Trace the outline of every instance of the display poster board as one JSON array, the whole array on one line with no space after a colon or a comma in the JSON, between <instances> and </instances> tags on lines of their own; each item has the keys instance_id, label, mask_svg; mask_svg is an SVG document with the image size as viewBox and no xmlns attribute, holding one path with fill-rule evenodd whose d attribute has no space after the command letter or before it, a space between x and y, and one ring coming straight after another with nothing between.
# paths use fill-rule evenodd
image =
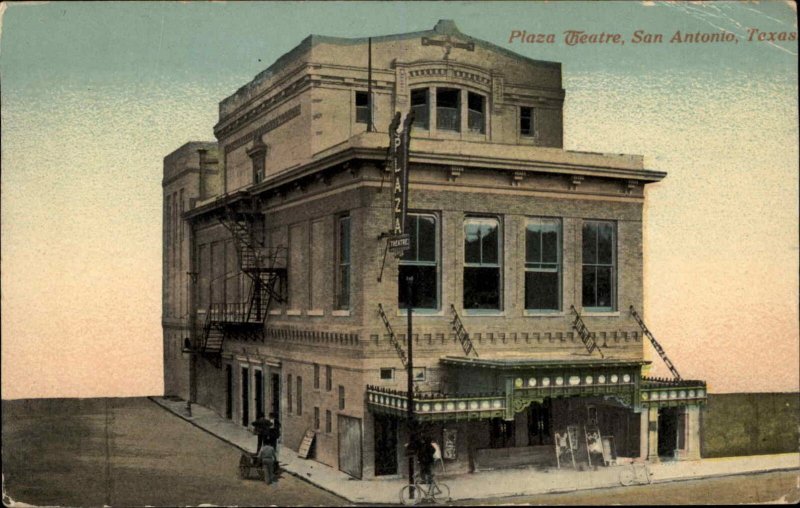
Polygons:
<instances>
[{"instance_id":1,"label":"display poster board","mask_svg":"<svg viewBox=\"0 0 800 508\"><path fill-rule=\"evenodd\" d=\"M453 429L443 429L443 459L450 460L456 460L457 456L457 450L456 446L457 440L457 430Z\"/></svg>"},{"instance_id":2,"label":"display poster board","mask_svg":"<svg viewBox=\"0 0 800 508\"><path fill-rule=\"evenodd\" d=\"M298 450L298 456L304 459L307 459L312 445L315 437L315 431L310 429L305 433Z\"/></svg>"}]
</instances>

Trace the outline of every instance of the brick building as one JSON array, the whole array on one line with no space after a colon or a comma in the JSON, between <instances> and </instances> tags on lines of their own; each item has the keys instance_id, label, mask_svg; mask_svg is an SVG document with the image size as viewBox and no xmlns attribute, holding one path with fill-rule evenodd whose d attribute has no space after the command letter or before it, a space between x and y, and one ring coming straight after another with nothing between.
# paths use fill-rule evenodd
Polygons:
<instances>
[{"instance_id":1,"label":"brick building","mask_svg":"<svg viewBox=\"0 0 800 508\"><path fill-rule=\"evenodd\" d=\"M645 184L661 181L666 173L645 169L642 156L566 151L562 141L563 92L560 63L533 60L461 33L451 21L440 21L432 30L363 40L310 36L220 104L215 143L188 143L164 159L164 342L166 394L187 397L247 427L260 412L278 414L283 426L283 446L296 450L307 431L315 431L312 458L360 478L402 473L407 373L394 344L407 351L405 277L414 276L414 357L415 415L425 433L443 446L448 473L525 463L556 463L557 441L573 449L576 460L588 461L587 434L611 435L618 456L699 458L699 409L706 399L705 382L643 378L645 328L635 311L642 312L642 214ZM412 248L399 259L385 253L387 232L392 226L391 176L386 169L389 126L395 113L412 112L407 230Z\"/></svg>"}]
</instances>

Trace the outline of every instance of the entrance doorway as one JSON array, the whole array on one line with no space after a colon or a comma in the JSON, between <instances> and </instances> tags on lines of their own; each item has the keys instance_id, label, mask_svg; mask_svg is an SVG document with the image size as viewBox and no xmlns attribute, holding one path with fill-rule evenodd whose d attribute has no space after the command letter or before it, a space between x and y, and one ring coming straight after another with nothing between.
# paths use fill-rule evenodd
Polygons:
<instances>
[{"instance_id":1,"label":"entrance doorway","mask_svg":"<svg viewBox=\"0 0 800 508\"><path fill-rule=\"evenodd\" d=\"M339 469L344 472L356 478L361 479L362 475L362 459L361 426L361 419L342 415L338 415L338 429Z\"/></svg>"},{"instance_id":2,"label":"entrance doorway","mask_svg":"<svg viewBox=\"0 0 800 508\"><path fill-rule=\"evenodd\" d=\"M280 421L280 373L272 373L271 376L271 395L270 412L274 414L276 419Z\"/></svg>"},{"instance_id":3,"label":"entrance doorway","mask_svg":"<svg viewBox=\"0 0 800 508\"><path fill-rule=\"evenodd\" d=\"M243 426L247 427L249 424L249 367L241 367L241 402L242 406L241 411L241 421Z\"/></svg>"},{"instance_id":4,"label":"entrance doorway","mask_svg":"<svg viewBox=\"0 0 800 508\"><path fill-rule=\"evenodd\" d=\"M536 402L532 402L528 409L528 442L530 446L553 444L552 440L551 425L551 414L552 408L551 399L547 398L542 403Z\"/></svg>"},{"instance_id":5,"label":"entrance doorway","mask_svg":"<svg viewBox=\"0 0 800 508\"><path fill-rule=\"evenodd\" d=\"M506 448L515 446L515 421L507 421L501 418L493 418L490 422L490 429L489 444L490 448Z\"/></svg>"},{"instance_id":6,"label":"entrance doorway","mask_svg":"<svg viewBox=\"0 0 800 508\"><path fill-rule=\"evenodd\" d=\"M254 370L254 392L255 412L256 418L264 414L264 391L263 374L261 370Z\"/></svg>"},{"instance_id":7,"label":"entrance doorway","mask_svg":"<svg viewBox=\"0 0 800 508\"><path fill-rule=\"evenodd\" d=\"M397 439L398 423L397 419L378 414L374 416L374 426L375 476L397 474L398 470L397 465Z\"/></svg>"},{"instance_id":8,"label":"entrance doorway","mask_svg":"<svg viewBox=\"0 0 800 508\"><path fill-rule=\"evenodd\" d=\"M232 419L233 405L233 378L232 367L229 363L225 367L226 387L225 415L227 419Z\"/></svg>"},{"instance_id":9,"label":"entrance doorway","mask_svg":"<svg viewBox=\"0 0 800 508\"><path fill-rule=\"evenodd\" d=\"M674 453L678 447L679 413L678 408L661 408L658 412L658 453L659 457L674 458Z\"/></svg>"}]
</instances>

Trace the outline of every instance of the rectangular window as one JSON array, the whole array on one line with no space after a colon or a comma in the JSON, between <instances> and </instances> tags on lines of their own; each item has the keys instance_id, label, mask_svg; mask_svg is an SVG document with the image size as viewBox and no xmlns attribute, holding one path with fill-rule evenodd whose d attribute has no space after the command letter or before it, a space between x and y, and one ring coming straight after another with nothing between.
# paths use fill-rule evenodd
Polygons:
<instances>
[{"instance_id":1,"label":"rectangular window","mask_svg":"<svg viewBox=\"0 0 800 508\"><path fill-rule=\"evenodd\" d=\"M613 222L593 221L584 221L582 231L582 304L584 308L589 310L608 311L614 310L616 269L616 260L615 227Z\"/></svg>"},{"instance_id":2,"label":"rectangular window","mask_svg":"<svg viewBox=\"0 0 800 508\"><path fill-rule=\"evenodd\" d=\"M424 367L414 367L413 374L413 381L416 382L424 382L426 379L426 368Z\"/></svg>"},{"instance_id":3,"label":"rectangular window","mask_svg":"<svg viewBox=\"0 0 800 508\"><path fill-rule=\"evenodd\" d=\"M561 226L559 219L529 219L526 230L525 287L525 310L556 311L560 310L561 262L560 248Z\"/></svg>"},{"instance_id":4,"label":"rectangular window","mask_svg":"<svg viewBox=\"0 0 800 508\"><path fill-rule=\"evenodd\" d=\"M338 388L339 406L339 410L344 410L345 408L345 389L343 385L339 385Z\"/></svg>"},{"instance_id":5,"label":"rectangular window","mask_svg":"<svg viewBox=\"0 0 800 508\"><path fill-rule=\"evenodd\" d=\"M471 133L481 134L485 134L485 97L479 94L468 92L468 128Z\"/></svg>"},{"instance_id":6,"label":"rectangular window","mask_svg":"<svg viewBox=\"0 0 800 508\"><path fill-rule=\"evenodd\" d=\"M466 218L465 223L465 240L464 247L465 258L463 288L463 301L464 309L483 309L500 310L501 279L499 222L497 218Z\"/></svg>"},{"instance_id":7,"label":"rectangular window","mask_svg":"<svg viewBox=\"0 0 800 508\"><path fill-rule=\"evenodd\" d=\"M437 130L446 130L460 132L460 89L437 88L436 93Z\"/></svg>"},{"instance_id":8,"label":"rectangular window","mask_svg":"<svg viewBox=\"0 0 800 508\"><path fill-rule=\"evenodd\" d=\"M332 389L332 368L330 365L326 365L326 391L331 391Z\"/></svg>"},{"instance_id":9,"label":"rectangular window","mask_svg":"<svg viewBox=\"0 0 800 508\"><path fill-rule=\"evenodd\" d=\"M533 108L529 107L520 107L520 135L527 137L534 137L534 117Z\"/></svg>"},{"instance_id":10,"label":"rectangular window","mask_svg":"<svg viewBox=\"0 0 800 508\"><path fill-rule=\"evenodd\" d=\"M415 113L413 126L425 129L429 128L429 89L418 89L411 91L411 110Z\"/></svg>"},{"instance_id":11,"label":"rectangular window","mask_svg":"<svg viewBox=\"0 0 800 508\"><path fill-rule=\"evenodd\" d=\"M356 112L356 123L369 123L369 98L367 92L355 92Z\"/></svg>"},{"instance_id":12,"label":"rectangular window","mask_svg":"<svg viewBox=\"0 0 800 508\"><path fill-rule=\"evenodd\" d=\"M288 373L287 378L287 384L286 382L287 389L286 394L287 392L287 410L290 415L293 409L292 398L292 375Z\"/></svg>"},{"instance_id":13,"label":"rectangular window","mask_svg":"<svg viewBox=\"0 0 800 508\"><path fill-rule=\"evenodd\" d=\"M296 380L296 401L297 415L300 416L302 415L302 377L298 376Z\"/></svg>"},{"instance_id":14,"label":"rectangular window","mask_svg":"<svg viewBox=\"0 0 800 508\"><path fill-rule=\"evenodd\" d=\"M320 427L320 411L319 407L314 407L314 429L319 431Z\"/></svg>"},{"instance_id":15,"label":"rectangular window","mask_svg":"<svg viewBox=\"0 0 800 508\"><path fill-rule=\"evenodd\" d=\"M319 389L320 385L320 367L317 363L313 365L314 371L314 389Z\"/></svg>"},{"instance_id":16,"label":"rectangular window","mask_svg":"<svg viewBox=\"0 0 800 508\"><path fill-rule=\"evenodd\" d=\"M338 218L337 274L336 308L341 310L349 309L350 303L350 216L342 216Z\"/></svg>"},{"instance_id":17,"label":"rectangular window","mask_svg":"<svg viewBox=\"0 0 800 508\"><path fill-rule=\"evenodd\" d=\"M392 368L381 368L380 371L380 379L386 381L395 379L394 378L394 369Z\"/></svg>"},{"instance_id":18,"label":"rectangular window","mask_svg":"<svg viewBox=\"0 0 800 508\"><path fill-rule=\"evenodd\" d=\"M330 410L326 410L325 415L325 432L327 433L331 433L332 431L332 423L331 412Z\"/></svg>"},{"instance_id":19,"label":"rectangular window","mask_svg":"<svg viewBox=\"0 0 800 508\"><path fill-rule=\"evenodd\" d=\"M415 309L438 309L438 243L437 220L436 216L431 214L412 214L408 213L406 230L410 235L411 248L404 254L399 263L398 280L398 296L399 308L404 309L409 307L407 285L407 277L413 277L413 296Z\"/></svg>"},{"instance_id":20,"label":"rectangular window","mask_svg":"<svg viewBox=\"0 0 800 508\"><path fill-rule=\"evenodd\" d=\"M264 181L265 177L265 153L255 154L252 159L253 175L254 183L259 183Z\"/></svg>"}]
</instances>

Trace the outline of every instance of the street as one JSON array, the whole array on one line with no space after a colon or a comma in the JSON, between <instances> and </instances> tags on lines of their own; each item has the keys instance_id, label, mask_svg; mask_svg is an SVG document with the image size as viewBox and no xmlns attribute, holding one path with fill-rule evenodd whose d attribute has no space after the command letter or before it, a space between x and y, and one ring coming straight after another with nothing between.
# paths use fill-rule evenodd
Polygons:
<instances>
[{"instance_id":1,"label":"street","mask_svg":"<svg viewBox=\"0 0 800 508\"><path fill-rule=\"evenodd\" d=\"M486 500L471 500L458 503L462 505L505 504L522 505L660 505L701 504L736 504L785 502L796 504L800 499L800 479L797 472L785 471L762 474L734 476L636 486L578 491L569 493L549 494Z\"/></svg>"},{"instance_id":2,"label":"street","mask_svg":"<svg viewBox=\"0 0 800 508\"><path fill-rule=\"evenodd\" d=\"M344 500L284 472L276 485L268 486L261 480L241 480L238 476L239 450L176 417L145 398L120 398L116 399L51 399L2 401L2 410L4 495L16 501L36 505L86 506L197 505L343 505Z\"/></svg>"},{"instance_id":3,"label":"street","mask_svg":"<svg viewBox=\"0 0 800 508\"><path fill-rule=\"evenodd\" d=\"M241 480L238 476L239 450L179 418L145 398L120 398L116 399L51 399L2 401L4 502L14 501L35 505L84 506L201 505L347 505L347 501L284 472L274 487L257 480ZM549 505L724 504L794 502L800 500L797 470L767 473L579 491L567 493L457 501L458 505L517 504ZM473 481L480 482L482 477L477 473Z\"/></svg>"}]
</instances>

